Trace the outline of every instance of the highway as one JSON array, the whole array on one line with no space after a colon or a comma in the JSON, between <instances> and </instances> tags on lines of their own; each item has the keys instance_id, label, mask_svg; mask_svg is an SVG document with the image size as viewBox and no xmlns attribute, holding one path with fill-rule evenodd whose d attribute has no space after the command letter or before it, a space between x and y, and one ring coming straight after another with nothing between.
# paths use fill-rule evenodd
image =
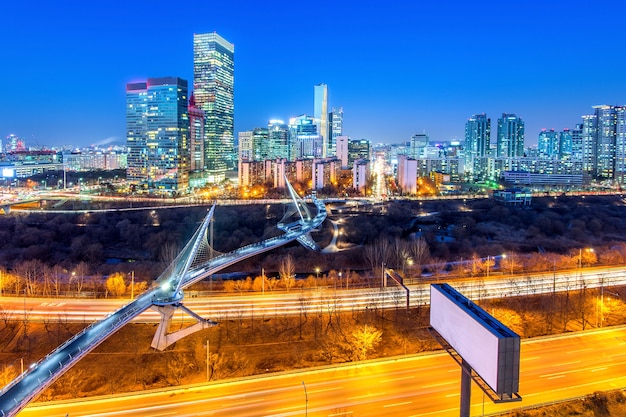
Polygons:
<instances>
[{"instance_id":1,"label":"highway","mask_svg":"<svg viewBox=\"0 0 626 417\"><path fill-rule=\"evenodd\" d=\"M153 416L301 416L307 414L311 416L458 416L460 377L460 368L446 353L437 352L372 361L204 384L132 394L71 400L62 402L31 404L18 415L22 417L64 417ZM626 387L626 326L611 328L522 341L520 394L523 398L522 402L492 404L474 383L472 387L472 416L488 415L588 394L596 391Z\"/></svg>"},{"instance_id":2,"label":"highway","mask_svg":"<svg viewBox=\"0 0 626 417\"><path fill-rule=\"evenodd\" d=\"M405 291L398 287L388 287L383 290L377 288L344 290L331 288L298 290L287 292L267 292L263 294L223 294L199 298L187 296L184 300L187 306L203 317L217 321L234 316L247 318L274 315L298 315L305 307L309 311L325 311L329 308L339 311L349 311L368 308L404 308L406 304ZM551 293L555 291L577 291L583 285L587 288L626 285L626 270L623 266L602 268L585 268L577 270L529 275L494 275L488 280L480 278L446 281L473 301L488 298ZM52 299L2 297L3 314L22 318L25 311L31 321L56 320L92 323L128 303L130 299ZM429 284L410 284L410 307L429 304ZM156 311L146 310L131 322L158 322L161 318Z\"/></svg>"}]
</instances>

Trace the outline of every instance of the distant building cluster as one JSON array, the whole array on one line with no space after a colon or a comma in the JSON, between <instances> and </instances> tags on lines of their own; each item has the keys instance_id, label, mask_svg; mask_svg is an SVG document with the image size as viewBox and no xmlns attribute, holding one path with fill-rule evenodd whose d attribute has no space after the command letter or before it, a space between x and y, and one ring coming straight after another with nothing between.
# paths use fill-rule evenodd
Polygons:
<instances>
[{"instance_id":1,"label":"distant building cluster","mask_svg":"<svg viewBox=\"0 0 626 417\"><path fill-rule=\"evenodd\" d=\"M408 195L457 192L462 183L477 187L501 181L513 187L580 189L595 181L614 186L626 183L626 106L594 106L593 114L586 115L573 128L541 130L536 147L526 148L524 119L513 113L502 113L495 124L493 136L491 119L485 113L472 115L465 123L465 141L432 142L426 132L414 134L408 141L392 145L374 144L365 139L352 140L344 131L344 108L330 105L328 85L321 83L313 86L313 114L301 114L285 120L273 119L250 130L234 133L234 45L214 32L193 35L193 88L183 79L173 76L149 78L126 85L126 148L92 148L77 150L30 150L23 139L13 134L0 143L0 165L4 176L27 176L55 169L75 170L126 169L128 180L138 192L177 195L189 193L194 189L236 178L242 189L285 187L285 178L306 190L328 190L336 193L384 196L389 194Z\"/></svg>"}]
</instances>

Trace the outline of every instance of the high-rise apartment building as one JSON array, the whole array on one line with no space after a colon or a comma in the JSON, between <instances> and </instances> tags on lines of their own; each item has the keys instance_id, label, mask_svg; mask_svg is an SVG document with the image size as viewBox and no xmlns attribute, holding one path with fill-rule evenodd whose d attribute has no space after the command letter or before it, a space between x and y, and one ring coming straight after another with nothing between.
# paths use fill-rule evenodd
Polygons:
<instances>
[{"instance_id":1,"label":"high-rise apartment building","mask_svg":"<svg viewBox=\"0 0 626 417\"><path fill-rule=\"evenodd\" d=\"M329 136L328 113L328 88L326 84L322 83L314 86L314 115L315 122L318 127L317 133L322 137L322 152L321 156L325 158L330 155L328 151L329 147Z\"/></svg>"},{"instance_id":2,"label":"high-rise apartment building","mask_svg":"<svg viewBox=\"0 0 626 417\"><path fill-rule=\"evenodd\" d=\"M234 144L234 45L219 35L214 33L194 34L194 93L197 106L205 112L205 125L204 166L207 182L218 182L223 180L228 169L234 168L237 160Z\"/></svg>"},{"instance_id":3,"label":"high-rise apartment building","mask_svg":"<svg viewBox=\"0 0 626 417\"><path fill-rule=\"evenodd\" d=\"M329 152L329 156L337 156L337 137L342 136L343 134L343 107L335 108L333 107L331 112L329 114L330 136Z\"/></svg>"},{"instance_id":4,"label":"high-rise apartment building","mask_svg":"<svg viewBox=\"0 0 626 417\"><path fill-rule=\"evenodd\" d=\"M486 168L483 163L490 154L491 138L491 120L487 117L485 113L474 115L468 119L465 125L465 136L464 151L465 169L468 175L475 178L480 177L482 172L484 172Z\"/></svg>"},{"instance_id":5,"label":"high-rise apartment building","mask_svg":"<svg viewBox=\"0 0 626 417\"><path fill-rule=\"evenodd\" d=\"M174 77L163 77L161 78L149 78L146 82L128 83L126 89L126 108L128 156L127 179L142 189L150 192L176 194L184 192L188 189L189 161L189 125L187 95L188 91L187 81Z\"/></svg>"},{"instance_id":6,"label":"high-rise apartment building","mask_svg":"<svg viewBox=\"0 0 626 417\"><path fill-rule=\"evenodd\" d=\"M514 114L509 114L503 113L501 118L498 119L497 142L497 157L522 157L524 154L524 123L522 119Z\"/></svg>"},{"instance_id":7,"label":"high-rise apartment building","mask_svg":"<svg viewBox=\"0 0 626 417\"><path fill-rule=\"evenodd\" d=\"M560 134L553 129L548 130L543 128L538 137L538 149L539 157L544 158L554 159L558 157L559 153L559 148Z\"/></svg>"},{"instance_id":8,"label":"high-rise apartment building","mask_svg":"<svg viewBox=\"0 0 626 417\"><path fill-rule=\"evenodd\" d=\"M484 112L483 114L476 114L469 118L465 126L465 154L468 165L477 157L484 157L489 155L491 136L491 122Z\"/></svg>"}]
</instances>

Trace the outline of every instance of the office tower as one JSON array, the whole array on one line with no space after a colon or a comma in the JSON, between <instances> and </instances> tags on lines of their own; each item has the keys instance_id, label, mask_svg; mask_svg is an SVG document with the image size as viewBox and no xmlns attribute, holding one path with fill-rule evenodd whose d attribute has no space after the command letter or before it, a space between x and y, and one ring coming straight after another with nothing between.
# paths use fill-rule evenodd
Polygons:
<instances>
[{"instance_id":1,"label":"office tower","mask_svg":"<svg viewBox=\"0 0 626 417\"><path fill-rule=\"evenodd\" d=\"M369 141L365 139L359 140L352 140L348 142L348 166L351 170L354 166L354 162L360 159L364 159L371 160L371 145Z\"/></svg>"},{"instance_id":2,"label":"office tower","mask_svg":"<svg viewBox=\"0 0 626 417\"><path fill-rule=\"evenodd\" d=\"M189 103L188 111L190 123L189 137L190 147L190 170L196 172L204 170L204 125L205 121L204 112L200 108L196 106L195 97L192 93Z\"/></svg>"},{"instance_id":3,"label":"office tower","mask_svg":"<svg viewBox=\"0 0 626 417\"><path fill-rule=\"evenodd\" d=\"M514 114L509 114L503 113L501 118L498 119L497 144L497 156L501 157L515 158L524 156L524 123L522 119Z\"/></svg>"},{"instance_id":4,"label":"office tower","mask_svg":"<svg viewBox=\"0 0 626 417\"><path fill-rule=\"evenodd\" d=\"M268 159L269 139L269 132L267 128L255 128L253 131L253 157L255 161L263 161Z\"/></svg>"},{"instance_id":5,"label":"office tower","mask_svg":"<svg viewBox=\"0 0 626 417\"><path fill-rule=\"evenodd\" d=\"M268 122L268 132L269 136L268 141L268 159L285 159L289 158L289 127L281 120L273 119Z\"/></svg>"},{"instance_id":6,"label":"office tower","mask_svg":"<svg viewBox=\"0 0 626 417\"><path fill-rule=\"evenodd\" d=\"M337 152L337 137L342 136L343 134L343 107L335 108L333 107L331 112L329 114L330 138L329 151L329 156L336 156Z\"/></svg>"},{"instance_id":7,"label":"office tower","mask_svg":"<svg viewBox=\"0 0 626 417\"><path fill-rule=\"evenodd\" d=\"M305 115L290 118L289 124L290 144L290 151L289 160L294 160L302 158L318 158L323 157L323 137L318 134L318 126L315 122L315 118Z\"/></svg>"},{"instance_id":8,"label":"office tower","mask_svg":"<svg viewBox=\"0 0 626 417\"><path fill-rule=\"evenodd\" d=\"M164 77L162 78L149 78L146 82L128 83L126 89L126 108L128 157L127 178L130 182L134 182L140 189L152 192L175 195L187 191L189 170L189 125L187 97L187 81L174 77Z\"/></svg>"},{"instance_id":9,"label":"office tower","mask_svg":"<svg viewBox=\"0 0 626 417\"><path fill-rule=\"evenodd\" d=\"M429 144L429 138L427 134L424 133L420 134L416 134L411 137L410 146L409 157L416 159L421 158L426 156L426 149Z\"/></svg>"},{"instance_id":10,"label":"office tower","mask_svg":"<svg viewBox=\"0 0 626 417\"><path fill-rule=\"evenodd\" d=\"M197 106L205 112L205 124L204 165L207 182L219 182L225 179L225 174L228 169L234 168L237 158L234 145L234 45L214 32L202 34L194 34L194 93Z\"/></svg>"},{"instance_id":11,"label":"office tower","mask_svg":"<svg viewBox=\"0 0 626 417\"><path fill-rule=\"evenodd\" d=\"M483 114L476 114L469 118L465 126L465 151L466 161L471 164L472 161L477 157L483 157L488 156L490 148L491 122L484 112Z\"/></svg>"},{"instance_id":12,"label":"office tower","mask_svg":"<svg viewBox=\"0 0 626 417\"><path fill-rule=\"evenodd\" d=\"M322 83L314 86L314 114L315 122L318 127L317 133L322 137L322 152L321 157L324 158L328 156L329 141L328 122L328 88L326 84Z\"/></svg>"},{"instance_id":13,"label":"office tower","mask_svg":"<svg viewBox=\"0 0 626 417\"><path fill-rule=\"evenodd\" d=\"M560 135L553 129L548 130L543 128L538 137L538 149L539 157L542 158L554 159L558 157L559 153L559 145Z\"/></svg>"}]
</instances>

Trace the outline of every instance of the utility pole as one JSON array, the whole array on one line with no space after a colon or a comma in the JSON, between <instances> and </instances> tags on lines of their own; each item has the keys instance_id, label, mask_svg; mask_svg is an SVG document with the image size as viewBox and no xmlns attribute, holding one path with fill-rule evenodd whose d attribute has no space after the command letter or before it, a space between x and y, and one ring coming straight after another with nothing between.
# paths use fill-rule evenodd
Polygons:
<instances>
[{"instance_id":1,"label":"utility pole","mask_svg":"<svg viewBox=\"0 0 626 417\"><path fill-rule=\"evenodd\" d=\"M210 360L210 342L208 338L207 337L206 360L206 378L207 382L209 382L209 378Z\"/></svg>"}]
</instances>

